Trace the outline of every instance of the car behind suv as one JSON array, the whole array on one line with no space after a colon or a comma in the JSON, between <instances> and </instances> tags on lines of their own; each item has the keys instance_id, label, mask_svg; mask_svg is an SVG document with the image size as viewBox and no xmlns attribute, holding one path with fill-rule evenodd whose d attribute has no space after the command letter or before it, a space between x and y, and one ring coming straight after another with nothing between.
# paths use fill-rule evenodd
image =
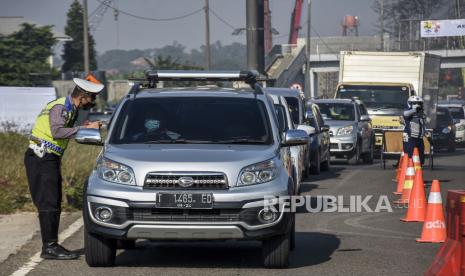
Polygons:
<instances>
[{"instance_id":1,"label":"car behind suv","mask_svg":"<svg viewBox=\"0 0 465 276\"><path fill-rule=\"evenodd\" d=\"M114 266L117 242L130 245L137 239L164 240L262 240L264 267L287 267L289 260L289 252L294 246L295 213L283 212L283 206L265 198L294 195L294 185L291 175L290 146L307 144L308 134L301 130L289 130L280 133L273 102L256 81L254 73L156 71L147 74L149 88L142 88L136 83L131 91L120 103L109 126L108 133L103 149L89 178L84 200L85 242L86 261L91 266ZM245 81L254 89L200 88L156 88L156 82L163 81ZM91 130L81 130L75 139L82 143L99 143L99 134Z\"/></svg>"},{"instance_id":2,"label":"car behind suv","mask_svg":"<svg viewBox=\"0 0 465 276\"><path fill-rule=\"evenodd\" d=\"M322 99L312 101L317 104L325 121L330 127L330 153L337 158L346 158L350 164L358 164L361 159L366 163L372 163L373 159L375 140L374 132L372 128L370 118L362 102L356 99Z\"/></svg>"}]
</instances>

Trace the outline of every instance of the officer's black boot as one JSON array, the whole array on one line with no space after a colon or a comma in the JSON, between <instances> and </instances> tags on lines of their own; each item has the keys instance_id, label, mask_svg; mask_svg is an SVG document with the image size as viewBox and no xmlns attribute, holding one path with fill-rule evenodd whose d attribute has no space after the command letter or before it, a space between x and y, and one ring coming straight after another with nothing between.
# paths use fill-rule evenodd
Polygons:
<instances>
[{"instance_id":1,"label":"officer's black boot","mask_svg":"<svg viewBox=\"0 0 465 276\"><path fill-rule=\"evenodd\" d=\"M41 233L43 245L41 254L41 258L46 259L51 259L66 260L75 259L79 257L79 255L75 253L69 251L57 243L60 214L59 212L39 212L39 218L41 229Z\"/></svg>"}]
</instances>

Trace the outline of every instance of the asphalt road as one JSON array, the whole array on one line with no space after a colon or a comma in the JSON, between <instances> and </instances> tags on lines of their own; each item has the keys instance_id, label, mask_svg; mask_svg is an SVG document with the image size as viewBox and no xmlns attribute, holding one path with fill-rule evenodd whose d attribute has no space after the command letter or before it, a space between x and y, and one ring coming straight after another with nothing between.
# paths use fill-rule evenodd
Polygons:
<instances>
[{"instance_id":1,"label":"asphalt road","mask_svg":"<svg viewBox=\"0 0 465 276\"><path fill-rule=\"evenodd\" d=\"M145 241L138 242L136 250L118 251L115 268L88 268L82 255L78 261L43 261L28 275L147 275L151 274L166 275L364 275L422 275L432 261L440 245L436 244L418 244L414 239L420 236L422 223L406 223L399 220L405 214L405 210L392 204L393 211L348 213L332 212L311 213L301 210L297 216L296 229L296 250L291 253L291 268L284 270L270 270L261 268L261 251L260 244L255 242L152 243ZM330 171L307 179L303 185L304 195L344 195L343 206L348 206L350 195L373 196L368 205L375 207L380 196L387 196L391 202L398 198L391 193L395 190L395 183L391 181L394 175L394 169L383 170L378 159L375 164L367 165L349 166L344 162L333 162ZM435 160L435 167L433 171L425 170L424 177L428 187L432 179L440 179L444 203L447 189L465 189L465 149L459 149L455 154L437 153ZM0 275L9 275L24 264L41 247L37 236L32 242L23 248L19 254L12 256L0 266ZM83 253L83 228L67 240L64 245L71 249Z\"/></svg>"}]
</instances>

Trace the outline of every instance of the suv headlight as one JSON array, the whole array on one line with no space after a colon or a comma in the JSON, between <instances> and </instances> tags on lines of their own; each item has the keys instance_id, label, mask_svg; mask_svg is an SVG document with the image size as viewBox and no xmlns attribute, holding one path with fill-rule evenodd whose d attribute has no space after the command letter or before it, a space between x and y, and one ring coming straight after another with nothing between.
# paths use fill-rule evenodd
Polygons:
<instances>
[{"instance_id":1,"label":"suv headlight","mask_svg":"<svg viewBox=\"0 0 465 276\"><path fill-rule=\"evenodd\" d=\"M339 136L343 136L350 135L352 133L353 129L353 125L348 125L350 126L344 126L346 127L339 128L336 135Z\"/></svg>"},{"instance_id":2,"label":"suv headlight","mask_svg":"<svg viewBox=\"0 0 465 276\"><path fill-rule=\"evenodd\" d=\"M275 179L278 175L278 170L275 159L271 159L262 162L250 165L242 169L239 175L239 179L237 185L238 186L250 185L259 184L271 181Z\"/></svg>"},{"instance_id":3,"label":"suv headlight","mask_svg":"<svg viewBox=\"0 0 465 276\"><path fill-rule=\"evenodd\" d=\"M449 126L444 128L443 127L442 133L446 134L450 133L452 128Z\"/></svg>"},{"instance_id":4,"label":"suv headlight","mask_svg":"<svg viewBox=\"0 0 465 276\"><path fill-rule=\"evenodd\" d=\"M135 185L135 177L133 172L131 168L127 166L122 164L102 157L99 160L96 167L98 175L101 179L111 182L119 184L130 185Z\"/></svg>"},{"instance_id":5,"label":"suv headlight","mask_svg":"<svg viewBox=\"0 0 465 276\"><path fill-rule=\"evenodd\" d=\"M462 131L465 130L465 125L463 124L462 124L456 127L457 132L458 131Z\"/></svg>"}]
</instances>

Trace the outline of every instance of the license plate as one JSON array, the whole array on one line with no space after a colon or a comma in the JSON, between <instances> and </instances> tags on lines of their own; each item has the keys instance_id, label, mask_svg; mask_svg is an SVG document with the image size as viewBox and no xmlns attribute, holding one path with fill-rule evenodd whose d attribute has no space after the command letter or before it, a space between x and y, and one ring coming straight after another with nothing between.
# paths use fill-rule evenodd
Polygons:
<instances>
[{"instance_id":1,"label":"license plate","mask_svg":"<svg viewBox=\"0 0 465 276\"><path fill-rule=\"evenodd\" d=\"M157 193L156 208L171 208L194 209L211 209L213 206L213 195L210 193Z\"/></svg>"}]
</instances>

